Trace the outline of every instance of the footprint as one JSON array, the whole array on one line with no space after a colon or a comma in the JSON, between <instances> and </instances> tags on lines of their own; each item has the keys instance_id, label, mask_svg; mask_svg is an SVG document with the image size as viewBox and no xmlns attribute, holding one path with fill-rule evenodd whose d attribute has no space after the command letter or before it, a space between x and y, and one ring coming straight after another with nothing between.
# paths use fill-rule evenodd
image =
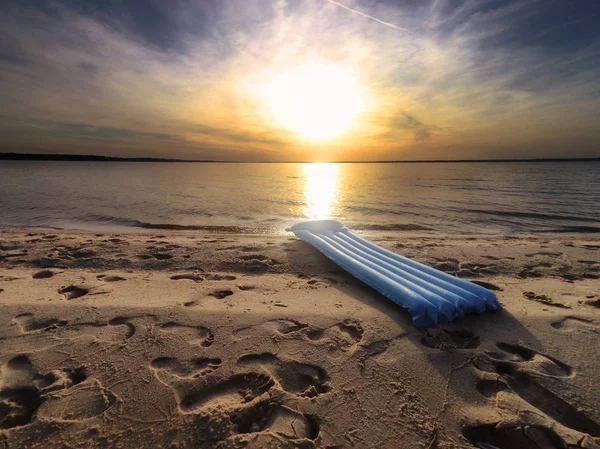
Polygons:
<instances>
[{"instance_id":1,"label":"footprint","mask_svg":"<svg viewBox=\"0 0 600 449\"><path fill-rule=\"evenodd\" d=\"M173 258L173 256L169 254L163 253L153 253L151 256L156 259L159 260L168 260Z\"/></svg>"},{"instance_id":2,"label":"footprint","mask_svg":"<svg viewBox=\"0 0 600 449\"><path fill-rule=\"evenodd\" d=\"M4 275L0 275L0 281L4 281L8 282L13 281L20 279L19 277L13 276Z\"/></svg>"},{"instance_id":3,"label":"footprint","mask_svg":"<svg viewBox=\"0 0 600 449\"><path fill-rule=\"evenodd\" d=\"M123 281L127 280L123 277L116 275L110 275L102 274L97 276L97 280L98 279L104 282L117 282Z\"/></svg>"},{"instance_id":4,"label":"footprint","mask_svg":"<svg viewBox=\"0 0 600 449\"><path fill-rule=\"evenodd\" d=\"M34 332L40 330L44 330L53 329L67 325L68 322L66 320L62 320L55 318L36 318L33 314L29 313L23 313L14 317L13 320L15 322L19 325L22 333Z\"/></svg>"},{"instance_id":5,"label":"footprint","mask_svg":"<svg viewBox=\"0 0 600 449\"><path fill-rule=\"evenodd\" d=\"M181 377L193 377L195 378L205 376L218 369L222 363L221 359L217 358L193 358L195 359L181 361L177 359L169 357L160 357L151 361L151 368L158 370L169 370L174 374Z\"/></svg>"},{"instance_id":6,"label":"footprint","mask_svg":"<svg viewBox=\"0 0 600 449\"><path fill-rule=\"evenodd\" d=\"M62 390L47 396L39 407L36 413L36 418L42 420L54 420L78 422L96 417L102 415L117 402L117 397L110 391L104 388L96 381L80 383L72 388Z\"/></svg>"},{"instance_id":7,"label":"footprint","mask_svg":"<svg viewBox=\"0 0 600 449\"><path fill-rule=\"evenodd\" d=\"M204 280L204 279L201 275L192 273L188 273L184 274L174 275L169 278L172 280L190 280L196 282L200 282Z\"/></svg>"},{"instance_id":8,"label":"footprint","mask_svg":"<svg viewBox=\"0 0 600 449\"><path fill-rule=\"evenodd\" d=\"M173 334L188 343L197 344L204 347L210 347L214 341L214 335L211 330L203 326L186 325L184 324L173 322L169 322L160 326L160 331Z\"/></svg>"},{"instance_id":9,"label":"footprint","mask_svg":"<svg viewBox=\"0 0 600 449\"><path fill-rule=\"evenodd\" d=\"M450 273L454 273L459 270L460 260L450 258L448 259L435 258L439 262L432 264L433 268L437 269L444 272Z\"/></svg>"},{"instance_id":10,"label":"footprint","mask_svg":"<svg viewBox=\"0 0 600 449\"><path fill-rule=\"evenodd\" d=\"M110 342L121 342L130 338L135 334L136 330L135 326L129 322L130 317L116 317L105 322L102 321L78 323L63 327L58 332L58 338L78 338L84 336L91 336L103 341Z\"/></svg>"},{"instance_id":11,"label":"footprint","mask_svg":"<svg viewBox=\"0 0 600 449\"><path fill-rule=\"evenodd\" d=\"M34 273L32 276L33 279L45 279L53 277L55 275L60 273L61 271L47 269Z\"/></svg>"},{"instance_id":12,"label":"footprint","mask_svg":"<svg viewBox=\"0 0 600 449\"><path fill-rule=\"evenodd\" d=\"M273 380L264 374L250 373L236 374L224 380L218 381L212 385L187 392L181 399L180 406L183 411L203 411L214 408L223 409L234 409L252 401L268 391L274 384Z\"/></svg>"},{"instance_id":13,"label":"footprint","mask_svg":"<svg viewBox=\"0 0 600 449\"><path fill-rule=\"evenodd\" d=\"M531 425L509 425L502 423L494 423L490 424L476 425L464 427L462 431L463 436L477 447L483 449L558 449L554 442L563 441L554 431L546 427ZM566 444L559 446L566 447Z\"/></svg>"},{"instance_id":14,"label":"footprint","mask_svg":"<svg viewBox=\"0 0 600 449\"><path fill-rule=\"evenodd\" d=\"M333 348L339 348L346 350L350 347L357 344L361 341L364 332L359 321L351 319L347 319L325 329L319 328L309 328L305 331L308 338L314 341L323 342Z\"/></svg>"},{"instance_id":15,"label":"footprint","mask_svg":"<svg viewBox=\"0 0 600 449\"><path fill-rule=\"evenodd\" d=\"M476 388L480 394L487 398L494 398L499 392L504 391L509 389L508 385L503 381L499 378L491 379L480 379L476 384Z\"/></svg>"},{"instance_id":16,"label":"footprint","mask_svg":"<svg viewBox=\"0 0 600 449\"><path fill-rule=\"evenodd\" d=\"M384 353L389 347L393 339L386 339L382 340L378 340L367 345L360 346L364 354L361 356L365 359L368 357L373 357Z\"/></svg>"},{"instance_id":17,"label":"footprint","mask_svg":"<svg viewBox=\"0 0 600 449\"><path fill-rule=\"evenodd\" d=\"M595 437L600 437L600 425L586 416L575 407L559 397L554 393L535 382L529 374L513 369L499 369L498 372L501 376L501 380L495 383L490 380L483 380L477 383L477 389L485 396L489 398L495 397L500 391L509 390L515 393L522 399L564 426Z\"/></svg>"},{"instance_id":18,"label":"footprint","mask_svg":"<svg viewBox=\"0 0 600 449\"><path fill-rule=\"evenodd\" d=\"M542 251L540 251L540 252L525 254L526 257L532 257L540 255L542 256L557 257L561 256L564 254L560 252Z\"/></svg>"},{"instance_id":19,"label":"footprint","mask_svg":"<svg viewBox=\"0 0 600 449\"><path fill-rule=\"evenodd\" d=\"M496 369L500 373L513 373L517 368L522 371L528 371L534 374L556 377L567 377L572 375L573 369L568 365L552 357L538 353L538 352L520 345L516 345L500 342L495 345L503 352L486 352L485 354L490 358Z\"/></svg>"},{"instance_id":20,"label":"footprint","mask_svg":"<svg viewBox=\"0 0 600 449\"><path fill-rule=\"evenodd\" d=\"M217 290L213 292L209 293L209 296L212 296L218 299L223 299L234 294L232 290L230 289L224 289L222 290Z\"/></svg>"},{"instance_id":21,"label":"footprint","mask_svg":"<svg viewBox=\"0 0 600 449\"><path fill-rule=\"evenodd\" d=\"M97 252L91 249L85 248L81 248L79 249L75 249L68 254L72 257L76 259L82 259L89 258L93 257L97 255Z\"/></svg>"},{"instance_id":22,"label":"footprint","mask_svg":"<svg viewBox=\"0 0 600 449\"><path fill-rule=\"evenodd\" d=\"M281 386L285 391L305 397L314 397L329 391L329 387L327 383L328 376L325 370L317 366L298 362L293 360L283 360L270 353L263 353L261 354L251 354L243 356L238 359L238 365L246 366L248 365L259 366L276 378Z\"/></svg>"},{"instance_id":23,"label":"footprint","mask_svg":"<svg viewBox=\"0 0 600 449\"><path fill-rule=\"evenodd\" d=\"M252 261L257 260L257 261L266 262L270 264L277 264L281 263L265 255L259 254L253 254L251 255L243 255L238 257L239 259L248 261Z\"/></svg>"},{"instance_id":24,"label":"footprint","mask_svg":"<svg viewBox=\"0 0 600 449\"><path fill-rule=\"evenodd\" d=\"M454 349L470 349L478 347L480 344L480 337L472 332L464 329L454 330L449 330L433 328L427 330L421 339L421 342L424 346L443 350Z\"/></svg>"},{"instance_id":25,"label":"footprint","mask_svg":"<svg viewBox=\"0 0 600 449\"><path fill-rule=\"evenodd\" d=\"M547 306L549 306L567 309L571 309L571 307L561 303L554 302L552 299L545 295L539 295L532 292L523 292L523 296L529 300L539 302Z\"/></svg>"},{"instance_id":26,"label":"footprint","mask_svg":"<svg viewBox=\"0 0 600 449\"><path fill-rule=\"evenodd\" d=\"M29 424L32 420L36 411L52 392L70 388L84 381L87 377L86 371L83 367L51 371L42 375L26 355L18 355L7 361L0 369L0 429L8 429Z\"/></svg>"},{"instance_id":27,"label":"footprint","mask_svg":"<svg viewBox=\"0 0 600 449\"><path fill-rule=\"evenodd\" d=\"M301 330L309 327L308 324L302 323L298 321L287 319L275 319L253 326L246 327L235 330L233 333L234 340L238 340L248 338L254 338L257 332L262 333L277 334L282 336L295 333Z\"/></svg>"},{"instance_id":28,"label":"footprint","mask_svg":"<svg viewBox=\"0 0 600 449\"><path fill-rule=\"evenodd\" d=\"M588 295L586 300L579 302L587 306L598 308L600 308L600 297L596 298L592 295Z\"/></svg>"},{"instance_id":29,"label":"footprint","mask_svg":"<svg viewBox=\"0 0 600 449\"><path fill-rule=\"evenodd\" d=\"M559 320L552 322L551 326L556 329L567 330L572 329L576 329L594 332L600 332L600 327L592 320L585 318L578 317L574 316L567 316Z\"/></svg>"},{"instance_id":30,"label":"footprint","mask_svg":"<svg viewBox=\"0 0 600 449\"><path fill-rule=\"evenodd\" d=\"M238 433L244 434L264 432L269 433L273 433L288 439L306 439L313 440L317 438L319 433L319 426L316 420L312 417L287 407L268 401L263 401L251 407L246 408L232 414L230 417L231 422L236 426Z\"/></svg>"},{"instance_id":31,"label":"footprint","mask_svg":"<svg viewBox=\"0 0 600 449\"><path fill-rule=\"evenodd\" d=\"M81 286L69 285L58 290L59 293L64 295L66 299L70 300L78 298L84 296L88 294L90 290Z\"/></svg>"}]
</instances>

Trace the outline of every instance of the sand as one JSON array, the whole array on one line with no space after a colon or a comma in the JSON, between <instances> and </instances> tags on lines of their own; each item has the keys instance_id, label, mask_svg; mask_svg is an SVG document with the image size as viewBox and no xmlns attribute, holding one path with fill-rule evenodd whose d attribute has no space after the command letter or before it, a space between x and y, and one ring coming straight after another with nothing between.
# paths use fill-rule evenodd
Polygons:
<instances>
[{"instance_id":1,"label":"sand","mask_svg":"<svg viewBox=\"0 0 600 449\"><path fill-rule=\"evenodd\" d=\"M600 239L589 236L467 237L375 233L366 236L386 248L495 289L504 309L429 329L413 328L408 314L337 267L311 247L291 236L193 233L104 234L6 229L0 235L0 448L35 447L280 448L467 448L600 448Z\"/></svg>"}]
</instances>

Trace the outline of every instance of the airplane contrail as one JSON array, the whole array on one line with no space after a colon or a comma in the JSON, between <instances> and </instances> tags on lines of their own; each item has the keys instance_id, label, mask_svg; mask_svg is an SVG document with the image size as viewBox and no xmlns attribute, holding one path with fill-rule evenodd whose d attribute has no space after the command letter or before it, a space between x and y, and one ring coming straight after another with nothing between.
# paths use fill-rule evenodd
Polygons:
<instances>
[{"instance_id":1,"label":"airplane contrail","mask_svg":"<svg viewBox=\"0 0 600 449\"><path fill-rule=\"evenodd\" d=\"M345 9L353 13L357 14L374 21L397 30L402 31L408 33L412 33L411 31L405 28L398 26L394 24L383 21L377 18L362 12L349 7L338 2L333 0L326 0L328 2Z\"/></svg>"}]
</instances>

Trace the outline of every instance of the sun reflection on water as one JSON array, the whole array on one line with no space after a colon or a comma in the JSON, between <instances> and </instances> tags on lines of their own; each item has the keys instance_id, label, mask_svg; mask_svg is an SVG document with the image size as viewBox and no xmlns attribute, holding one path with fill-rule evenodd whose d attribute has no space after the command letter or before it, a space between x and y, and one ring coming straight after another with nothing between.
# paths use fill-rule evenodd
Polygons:
<instances>
[{"instance_id":1,"label":"sun reflection on water","mask_svg":"<svg viewBox=\"0 0 600 449\"><path fill-rule=\"evenodd\" d=\"M333 163L303 163L305 178L305 187L304 191L306 204L304 214L308 218L314 220L330 218L334 215L338 199L339 164Z\"/></svg>"}]
</instances>

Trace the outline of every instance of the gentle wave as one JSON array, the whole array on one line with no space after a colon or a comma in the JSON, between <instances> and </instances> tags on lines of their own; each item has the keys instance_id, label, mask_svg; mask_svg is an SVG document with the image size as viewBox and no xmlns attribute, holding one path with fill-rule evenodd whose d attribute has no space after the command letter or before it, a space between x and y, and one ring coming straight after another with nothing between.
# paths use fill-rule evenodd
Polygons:
<instances>
[{"instance_id":1,"label":"gentle wave","mask_svg":"<svg viewBox=\"0 0 600 449\"><path fill-rule=\"evenodd\" d=\"M379 224L354 224L350 227L354 230L365 231L430 231L434 229L422 225L414 224L387 224L383 225Z\"/></svg>"},{"instance_id":2,"label":"gentle wave","mask_svg":"<svg viewBox=\"0 0 600 449\"><path fill-rule=\"evenodd\" d=\"M596 223L599 221L593 218L585 217L550 214L543 213L510 211L491 210L479 209L467 209L464 211L472 213L491 215L506 217L523 218L528 218L544 220L571 221L592 222Z\"/></svg>"},{"instance_id":3,"label":"gentle wave","mask_svg":"<svg viewBox=\"0 0 600 449\"><path fill-rule=\"evenodd\" d=\"M137 222L137 224L133 226L145 229L168 230L197 231L202 231L220 233L260 234L277 232L277 229L271 228L260 228L236 226L203 225L184 225L164 223L151 223Z\"/></svg>"},{"instance_id":4,"label":"gentle wave","mask_svg":"<svg viewBox=\"0 0 600 449\"><path fill-rule=\"evenodd\" d=\"M537 230L530 231L536 233L600 233L600 227L584 226L567 226L563 227Z\"/></svg>"}]
</instances>

